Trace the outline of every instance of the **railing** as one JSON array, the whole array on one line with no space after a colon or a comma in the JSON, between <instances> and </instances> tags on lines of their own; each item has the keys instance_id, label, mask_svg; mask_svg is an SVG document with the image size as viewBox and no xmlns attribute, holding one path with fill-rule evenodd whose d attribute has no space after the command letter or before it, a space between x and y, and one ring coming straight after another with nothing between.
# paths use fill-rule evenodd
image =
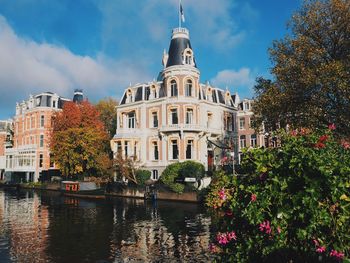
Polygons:
<instances>
[{"instance_id":1,"label":"railing","mask_svg":"<svg viewBox=\"0 0 350 263\"><path fill-rule=\"evenodd\" d=\"M185 28L181 28L183 27L179 28L174 28L172 31L173 34L178 33L182 33L189 34L189 31Z\"/></svg>"}]
</instances>

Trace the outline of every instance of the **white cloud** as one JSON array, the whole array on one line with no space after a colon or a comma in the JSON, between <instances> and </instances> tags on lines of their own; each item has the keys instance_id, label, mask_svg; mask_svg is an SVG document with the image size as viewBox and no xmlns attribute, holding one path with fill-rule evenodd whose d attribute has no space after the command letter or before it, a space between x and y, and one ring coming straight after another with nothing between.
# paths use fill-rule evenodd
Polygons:
<instances>
[{"instance_id":1,"label":"white cloud","mask_svg":"<svg viewBox=\"0 0 350 263\"><path fill-rule=\"evenodd\" d=\"M117 1L111 0L102 1L94 0L101 12L103 20L102 25L103 44L107 46L110 43L117 43L122 46L132 46L134 42L139 43L139 35L143 36L147 31L146 38L154 43L164 43L164 39L168 40L169 32L171 28L177 27L178 7L178 0L145 0L141 1L135 0L121 0ZM226 51L235 47L245 39L247 31L239 26L238 21L242 23L253 20L252 14L256 15L257 13L247 2L243 5L238 5L236 0L184 0L182 3L185 12L186 22L183 26L191 28L191 32L196 40L196 45L201 45L216 49L220 51ZM143 39L145 44L147 46L147 40Z\"/></svg>"},{"instance_id":2,"label":"white cloud","mask_svg":"<svg viewBox=\"0 0 350 263\"><path fill-rule=\"evenodd\" d=\"M150 78L139 65L131 62L122 60L114 61L109 59L102 54L95 58L87 56L81 56L74 54L64 47L59 46L46 43L38 43L29 39L25 39L18 36L9 25L4 17L0 16L0 103L2 111L9 108L14 110L15 102L28 98L29 94L34 94L45 91L57 92L61 96L72 97L74 88L82 88L88 97L96 99L111 95L120 95L125 87L131 82L133 83L143 81Z\"/></svg>"},{"instance_id":3,"label":"white cloud","mask_svg":"<svg viewBox=\"0 0 350 263\"><path fill-rule=\"evenodd\" d=\"M229 69L218 72L218 73L215 77L211 79L211 83L212 83L216 86L223 88L224 87L228 87L234 90L235 91L239 91L246 95L247 91L249 91L250 92L255 82L254 76L249 68L242 68L237 71L235 70L229 70Z\"/></svg>"}]
</instances>

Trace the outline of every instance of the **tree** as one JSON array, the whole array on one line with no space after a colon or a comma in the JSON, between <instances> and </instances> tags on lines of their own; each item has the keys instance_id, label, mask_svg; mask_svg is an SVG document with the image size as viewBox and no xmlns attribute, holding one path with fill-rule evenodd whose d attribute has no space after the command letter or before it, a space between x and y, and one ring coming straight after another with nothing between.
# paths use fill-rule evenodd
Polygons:
<instances>
[{"instance_id":1,"label":"tree","mask_svg":"<svg viewBox=\"0 0 350 263\"><path fill-rule=\"evenodd\" d=\"M103 122L107 132L108 132L110 139L113 137L116 131L117 125L117 116L116 107L119 103L117 101L111 98L105 98L107 99L100 100L96 105L96 107L100 114L100 120Z\"/></svg>"},{"instance_id":2,"label":"tree","mask_svg":"<svg viewBox=\"0 0 350 263\"><path fill-rule=\"evenodd\" d=\"M79 175L92 176L100 176L105 175L112 164L109 160L107 150L105 146L108 141L108 136L105 131L103 123L99 119L99 114L96 108L87 101L78 104L73 102L66 102L63 107L62 111L55 114L53 118L53 129L51 134L50 147L54 162L58 165L62 175L72 177Z\"/></svg>"},{"instance_id":3,"label":"tree","mask_svg":"<svg viewBox=\"0 0 350 263\"><path fill-rule=\"evenodd\" d=\"M279 41L275 41L270 49L270 56L273 63L272 73L275 78L275 82L259 79L255 88L256 94L256 104L253 110L257 116L257 127L264 121L268 128L283 120L294 127L318 128L330 123L336 123L338 135L350 136L350 0L306 0L303 6L292 18L289 24L292 34Z\"/></svg>"},{"instance_id":4,"label":"tree","mask_svg":"<svg viewBox=\"0 0 350 263\"><path fill-rule=\"evenodd\" d=\"M137 178L136 176L136 172L139 166L137 161L132 158L128 157L124 158L123 157L121 153L117 153L117 155L115 159L114 160L114 166L118 177L127 179L128 180L136 184L138 184Z\"/></svg>"}]
</instances>

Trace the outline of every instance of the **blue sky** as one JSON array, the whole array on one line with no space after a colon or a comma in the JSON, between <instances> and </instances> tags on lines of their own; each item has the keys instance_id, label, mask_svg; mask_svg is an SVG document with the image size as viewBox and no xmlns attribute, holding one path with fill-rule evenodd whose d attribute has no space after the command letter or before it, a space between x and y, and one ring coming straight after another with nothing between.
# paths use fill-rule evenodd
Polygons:
<instances>
[{"instance_id":1,"label":"blue sky","mask_svg":"<svg viewBox=\"0 0 350 263\"><path fill-rule=\"evenodd\" d=\"M52 91L66 97L72 97L74 88L83 88L86 96L93 102L109 96L119 99L124 89L130 84L152 81L162 68L161 62L163 50L168 49L172 30L178 23L178 0L0 0L0 119L6 119L14 114L16 102L27 99L30 94L36 94L45 91ZM186 19L184 26L190 30L191 41L198 66L201 72L201 82L209 81L224 90L227 86L232 92L238 92L241 98L253 96L252 89L256 77L261 76L270 77L269 72L271 65L267 50L272 45L272 41L279 39L287 34L286 24L292 15L302 4L302 0L182 0Z\"/></svg>"}]
</instances>

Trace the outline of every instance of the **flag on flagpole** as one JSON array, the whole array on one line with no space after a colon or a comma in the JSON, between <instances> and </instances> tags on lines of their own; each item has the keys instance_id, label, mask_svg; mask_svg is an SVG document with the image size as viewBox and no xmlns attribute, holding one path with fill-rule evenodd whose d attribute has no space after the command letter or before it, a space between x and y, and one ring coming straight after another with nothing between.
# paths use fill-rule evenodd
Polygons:
<instances>
[{"instance_id":1,"label":"flag on flagpole","mask_svg":"<svg viewBox=\"0 0 350 263\"><path fill-rule=\"evenodd\" d=\"M180 13L182 22L185 22L185 18L183 8L181 2L180 3Z\"/></svg>"}]
</instances>

